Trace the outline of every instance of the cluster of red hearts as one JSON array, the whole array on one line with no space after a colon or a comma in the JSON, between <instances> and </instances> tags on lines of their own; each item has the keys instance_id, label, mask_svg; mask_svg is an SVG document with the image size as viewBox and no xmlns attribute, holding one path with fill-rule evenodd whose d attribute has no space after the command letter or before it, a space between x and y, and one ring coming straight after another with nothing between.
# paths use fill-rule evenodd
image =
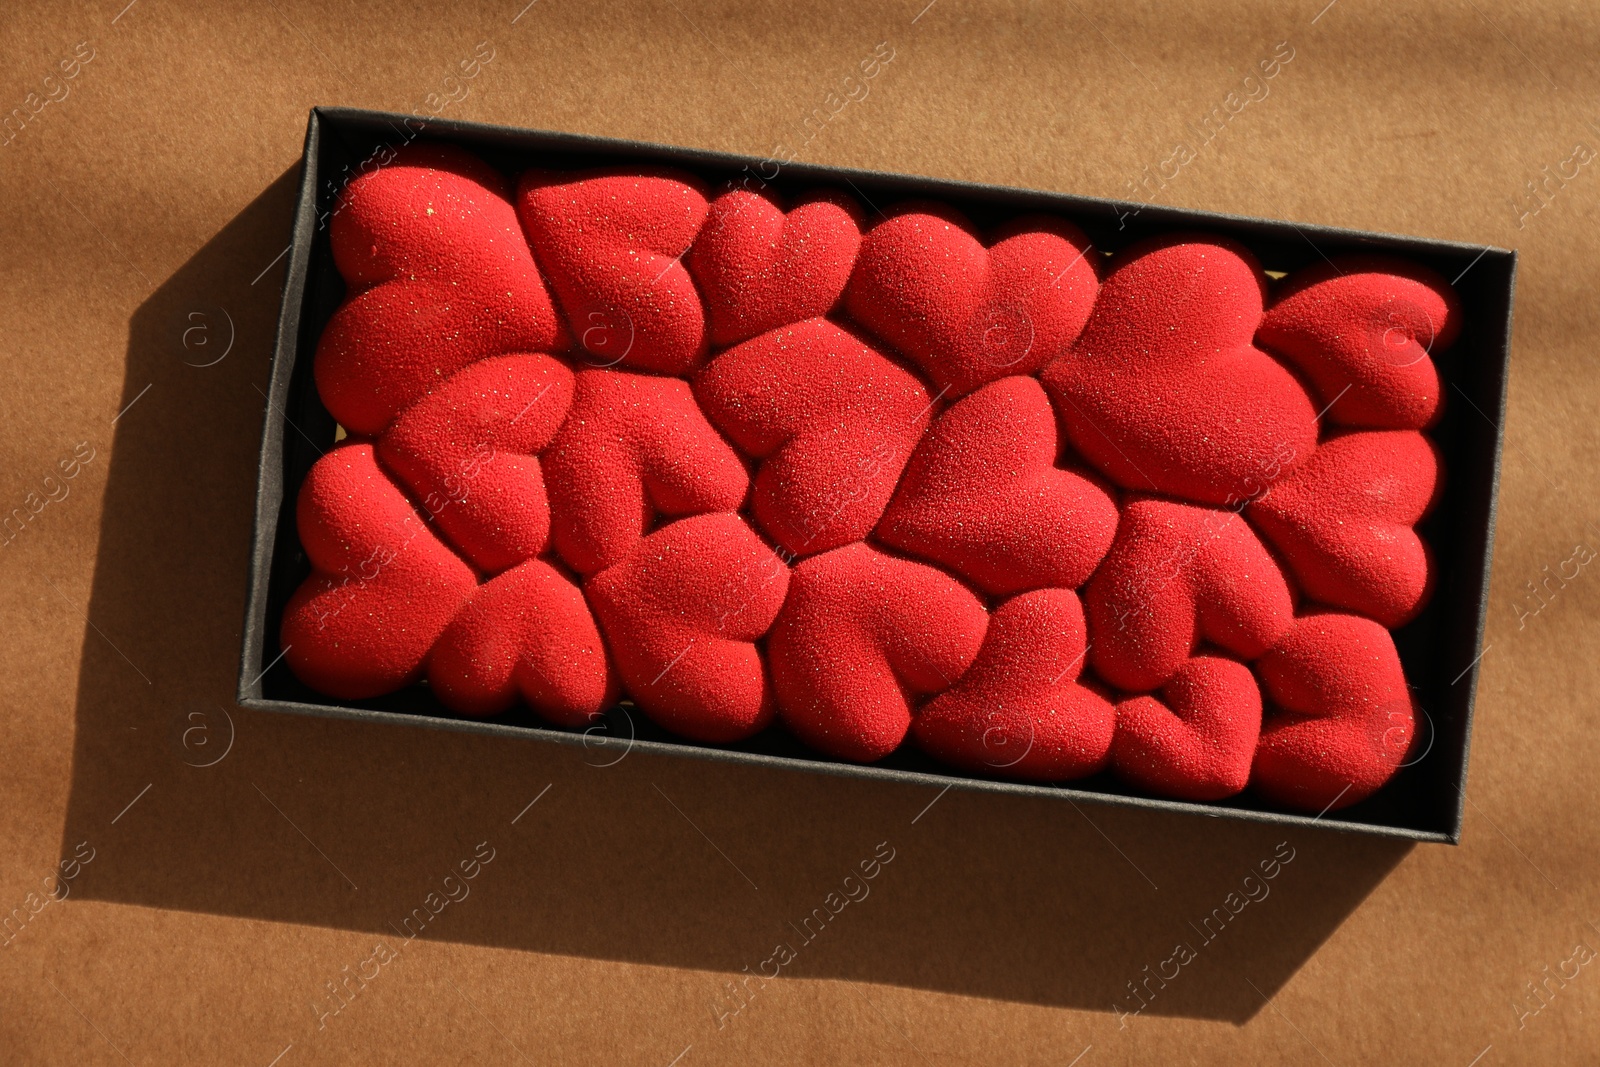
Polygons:
<instances>
[{"instance_id":1,"label":"cluster of red hearts","mask_svg":"<svg viewBox=\"0 0 1600 1067\"><path fill-rule=\"evenodd\" d=\"M1033 215L984 232L948 206L920 201L871 216L849 197L821 190L792 201L653 168L523 173L515 183L457 148L419 143L344 189L330 241L349 294L319 339L314 372L321 398L349 436L313 466L298 496L298 533L314 570L286 607L280 636L293 672L323 694L362 700L425 681L448 708L467 716L497 715L521 700L553 724L581 728L624 695L666 730L705 743L735 743L778 721L832 758L873 762L908 742L957 769L1057 782L1106 771L1153 795L1213 801L1252 787L1267 803L1310 811L1354 803L1380 788L1407 756L1416 713L1390 631L1416 615L1430 591L1430 556L1413 529L1435 498L1440 461L1424 432L1441 408L1440 380L1430 354L1450 344L1461 313L1448 284L1416 264L1370 258L1335 259L1272 283L1246 248L1200 234L1167 235L1104 256L1068 221Z\"/></svg>"}]
</instances>

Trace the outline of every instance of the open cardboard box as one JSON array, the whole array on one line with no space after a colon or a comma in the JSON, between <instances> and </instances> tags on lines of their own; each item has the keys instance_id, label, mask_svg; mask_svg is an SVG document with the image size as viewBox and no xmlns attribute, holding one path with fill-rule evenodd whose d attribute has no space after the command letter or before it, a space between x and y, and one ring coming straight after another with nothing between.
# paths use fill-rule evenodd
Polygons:
<instances>
[{"instance_id":1,"label":"open cardboard box","mask_svg":"<svg viewBox=\"0 0 1600 1067\"><path fill-rule=\"evenodd\" d=\"M1501 249L965 183L799 164L641 143L338 108L311 111L264 426L238 700L244 708L436 727L588 747L609 763L630 749L945 788L952 787L1304 826L1313 824L1412 840L1456 843L1461 830L1471 719L1486 612L1509 352L1515 253ZM1380 251L1418 261L1452 279L1466 311L1459 341L1437 359L1445 384L1445 415L1431 433L1445 459L1441 502L1418 529L1436 556L1437 589L1426 611L1394 635L1406 674L1422 709L1417 746L1395 778L1374 796L1331 817L1265 811L1248 793L1220 803L1200 804L1136 796L1107 774L1061 786L982 779L948 769L907 746L870 766L842 763L810 751L778 725L737 746L711 747L673 738L624 703L582 734L546 726L524 709L483 721L458 718L422 685L372 701L340 703L301 684L283 662L278 637L283 605L311 569L297 537L293 501L310 466L335 439L336 425L317 397L311 366L318 336L345 294L330 251L327 221L347 180L384 163L392 151L421 137L456 142L512 175L528 167L579 168L628 163L666 164L698 174L714 189L743 181L789 194L824 185L844 190L873 210L908 198L933 198L953 204L983 228L1027 211L1062 215L1083 229L1098 250L1109 253L1152 234L1188 229L1229 236L1251 249L1270 273L1288 272L1343 252Z\"/></svg>"}]
</instances>

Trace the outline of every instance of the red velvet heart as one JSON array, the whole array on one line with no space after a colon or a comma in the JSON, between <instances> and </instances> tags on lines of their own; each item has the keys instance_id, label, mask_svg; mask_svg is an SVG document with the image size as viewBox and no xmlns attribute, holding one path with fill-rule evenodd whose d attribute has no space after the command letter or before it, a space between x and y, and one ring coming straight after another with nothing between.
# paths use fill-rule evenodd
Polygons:
<instances>
[{"instance_id":1,"label":"red velvet heart","mask_svg":"<svg viewBox=\"0 0 1600 1067\"><path fill-rule=\"evenodd\" d=\"M775 194L734 189L712 201L704 225L686 261L704 297L710 322L709 337L713 348L725 347L780 327L827 314L838 301L852 270L860 243L861 209L848 196L828 190L807 194L785 215Z\"/></svg>"},{"instance_id":2,"label":"red velvet heart","mask_svg":"<svg viewBox=\"0 0 1600 1067\"><path fill-rule=\"evenodd\" d=\"M866 763L880 758L899 746L912 722L911 700L914 694L932 694L948 688L974 662L989 620L983 604L964 587L938 569L892 557L859 542L805 560L796 567L790 581L790 593L768 640L768 652L781 718L804 742L829 755Z\"/></svg>"},{"instance_id":3,"label":"red velvet heart","mask_svg":"<svg viewBox=\"0 0 1600 1067\"><path fill-rule=\"evenodd\" d=\"M1180 235L1145 242L1119 253L1089 321L1073 349L1046 368L1041 377L1058 405L1071 442L1083 455L1125 488L1156 491L1204 503L1235 507L1255 496L1314 449L1317 437L1316 412L1308 395L1288 370L1250 343L1262 314L1264 276L1248 251L1232 242Z\"/></svg>"},{"instance_id":4,"label":"red velvet heart","mask_svg":"<svg viewBox=\"0 0 1600 1067\"><path fill-rule=\"evenodd\" d=\"M966 217L945 205L921 203L906 205L866 233L844 300L850 315L922 367L937 387L956 398L992 380L1038 370L1072 344L1088 317L1097 292L1096 258L1085 235L1064 220L1040 216L1025 217L1003 226L987 249Z\"/></svg>"},{"instance_id":5,"label":"red velvet heart","mask_svg":"<svg viewBox=\"0 0 1600 1067\"><path fill-rule=\"evenodd\" d=\"M667 169L631 169L570 174L525 173L518 191L518 212L534 253L592 367L622 366L682 375L700 364L707 350L704 311L695 285L681 261L700 230L708 209L700 181L687 174Z\"/></svg>"},{"instance_id":6,"label":"red velvet heart","mask_svg":"<svg viewBox=\"0 0 1600 1067\"><path fill-rule=\"evenodd\" d=\"M650 534L626 559L589 579L584 588L608 640L623 683L640 708L659 725L693 739L716 743L737 742L769 724L773 711L771 687L755 641L768 631L784 602L790 575L787 567L736 514L712 514L683 519Z\"/></svg>"},{"instance_id":7,"label":"red velvet heart","mask_svg":"<svg viewBox=\"0 0 1600 1067\"><path fill-rule=\"evenodd\" d=\"M541 458L552 510L552 542L564 561L579 573L592 574L623 559L648 530L654 515L677 516L739 509L748 489L748 475L738 456L707 421L683 380L602 370L584 370L577 375L573 402L567 420Z\"/></svg>"},{"instance_id":8,"label":"red velvet heart","mask_svg":"<svg viewBox=\"0 0 1600 1067\"><path fill-rule=\"evenodd\" d=\"M378 441L378 457L406 483L451 541L481 570L495 574L543 552L549 532L549 514L542 471L535 454L547 446L567 414L573 391L573 374L567 367L547 355L521 354L482 360L457 373L436 391L401 414Z\"/></svg>"},{"instance_id":9,"label":"red velvet heart","mask_svg":"<svg viewBox=\"0 0 1600 1067\"><path fill-rule=\"evenodd\" d=\"M1309 459L1246 510L1247 517L1285 557L1307 595L1316 601L1362 613L1392 628L1405 624L1424 606L1433 585L1429 551L1411 527L1430 510L1439 489L1439 462L1436 448L1424 435L1413 431L1352 432L1326 441Z\"/></svg>"},{"instance_id":10,"label":"red velvet heart","mask_svg":"<svg viewBox=\"0 0 1600 1067\"><path fill-rule=\"evenodd\" d=\"M904 466L929 420L932 403L917 379L848 332L824 319L814 319L765 334L719 355L696 380L695 392L707 416L747 454L763 460L755 478L753 512L762 529L790 553L801 555L824 551L865 537L880 518Z\"/></svg>"},{"instance_id":11,"label":"red velvet heart","mask_svg":"<svg viewBox=\"0 0 1600 1067\"><path fill-rule=\"evenodd\" d=\"M371 445L358 442L331 450L314 464L301 487L295 509L300 540L314 568L286 605L279 632L285 660L298 678L324 694L343 699L366 699L397 690L420 679L428 650L478 585L471 569L433 535L401 491L378 466Z\"/></svg>"},{"instance_id":12,"label":"red velvet heart","mask_svg":"<svg viewBox=\"0 0 1600 1067\"><path fill-rule=\"evenodd\" d=\"M1264 721L1251 779L1253 789L1272 803L1303 810L1320 811L1344 808L1370 796L1393 776L1410 749L1415 727L1415 707L1390 633L1368 618L1316 611L1301 618L1281 643L1260 660L1256 667L1269 700L1278 710Z\"/></svg>"},{"instance_id":13,"label":"red velvet heart","mask_svg":"<svg viewBox=\"0 0 1600 1067\"><path fill-rule=\"evenodd\" d=\"M1104 488L1079 473L1057 468L1056 417L1041 386L1031 377L1009 377L983 387L942 413L917 448L875 535L882 542L950 568L990 594L1003 595L1045 587L1076 588L1084 583L1110 547L1119 522L1115 501Z\"/></svg>"},{"instance_id":14,"label":"red velvet heart","mask_svg":"<svg viewBox=\"0 0 1600 1067\"><path fill-rule=\"evenodd\" d=\"M429 684L444 704L460 714L483 718L507 710L519 695L544 718L561 726L582 727L597 718L618 697L618 686L598 630L579 588L549 564L535 558L512 568L480 587L456 616L432 650L428 665Z\"/></svg>"},{"instance_id":15,"label":"red velvet heart","mask_svg":"<svg viewBox=\"0 0 1600 1067\"><path fill-rule=\"evenodd\" d=\"M1148 695L1125 700L1116 707L1117 727L1110 760L1119 778L1154 795L1197 801L1217 800L1242 792L1249 780L1262 719L1262 704L1255 678L1245 665L1222 657L1203 655L1187 660L1162 686L1160 698Z\"/></svg>"},{"instance_id":16,"label":"red velvet heart","mask_svg":"<svg viewBox=\"0 0 1600 1067\"><path fill-rule=\"evenodd\" d=\"M1091 658L1096 671L1111 684L1134 693L1161 687L1188 660L1202 637L1246 660L1257 658L1285 634L1294 619L1291 593L1279 567L1246 522L1235 512L1136 496L1125 505L1114 546L1088 586L1085 596L1093 639Z\"/></svg>"},{"instance_id":17,"label":"red velvet heart","mask_svg":"<svg viewBox=\"0 0 1600 1067\"><path fill-rule=\"evenodd\" d=\"M353 434L376 435L400 412L469 362L508 351L558 351L567 344L565 330L553 307L507 195L504 178L480 161L448 145L414 144L399 150L391 163L353 179L340 195L329 231L333 255L350 291L319 339L314 368L319 395L332 415Z\"/></svg>"},{"instance_id":18,"label":"red velvet heart","mask_svg":"<svg viewBox=\"0 0 1600 1067\"><path fill-rule=\"evenodd\" d=\"M992 614L981 649L971 667L951 687L928 703L916 716L910 732L920 748L936 758L971 771L1028 780L1061 781L1096 773L1105 766L1118 714L1108 700L1077 682L1084 666L1085 630L1082 608L1076 595L1067 589L1042 589L1015 596Z\"/></svg>"},{"instance_id":19,"label":"red velvet heart","mask_svg":"<svg viewBox=\"0 0 1600 1067\"><path fill-rule=\"evenodd\" d=\"M1432 270L1386 256L1342 256L1297 272L1285 279L1257 331L1257 343L1282 355L1314 384L1330 422L1347 426L1420 430L1433 422L1441 407L1442 387L1432 356L1449 348L1459 331L1461 304L1447 281Z\"/></svg>"}]
</instances>

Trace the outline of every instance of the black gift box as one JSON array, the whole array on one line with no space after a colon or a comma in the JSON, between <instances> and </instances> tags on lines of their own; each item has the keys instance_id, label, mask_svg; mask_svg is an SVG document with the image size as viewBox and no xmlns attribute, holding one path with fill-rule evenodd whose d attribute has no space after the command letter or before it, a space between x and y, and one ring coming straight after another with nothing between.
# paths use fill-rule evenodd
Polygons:
<instances>
[{"instance_id":1,"label":"black gift box","mask_svg":"<svg viewBox=\"0 0 1600 1067\"><path fill-rule=\"evenodd\" d=\"M589 747L605 763L633 750L938 787L953 787L1303 826L1312 824L1419 841L1456 842L1460 834L1472 713L1486 613L1509 353L1515 252L1493 248L959 182L807 165L641 143L338 108L311 111L264 425L238 700L244 708L427 726ZM1199 804L1135 796L1107 775L1059 786L982 779L948 769L906 747L871 767L838 762L808 750L778 725L739 745L712 747L675 739L624 703L585 733L549 728L521 709L485 722L455 717L422 685L376 700L341 703L313 691L296 679L282 660L278 637L281 611L310 568L297 536L293 503L309 467L335 439L335 423L317 397L310 366L318 337L345 293L330 251L328 221L345 182L386 162L394 150L420 138L455 142L511 175L529 167L577 168L621 164L665 164L699 174L713 190L741 182L790 194L824 185L847 191L872 211L909 198L932 198L953 204L983 228L1024 212L1061 215L1084 229L1098 250L1111 252L1152 234L1189 229L1230 237L1250 248L1269 272L1288 272L1344 252L1385 252L1424 264L1453 280L1466 312L1459 341L1437 359L1445 383L1445 416L1430 433L1444 456L1444 489L1439 505L1418 529L1435 554L1437 590L1423 615L1394 634L1406 674L1421 708L1417 745L1393 780L1373 797L1333 815L1298 815L1265 810L1247 794L1221 803Z\"/></svg>"}]
</instances>

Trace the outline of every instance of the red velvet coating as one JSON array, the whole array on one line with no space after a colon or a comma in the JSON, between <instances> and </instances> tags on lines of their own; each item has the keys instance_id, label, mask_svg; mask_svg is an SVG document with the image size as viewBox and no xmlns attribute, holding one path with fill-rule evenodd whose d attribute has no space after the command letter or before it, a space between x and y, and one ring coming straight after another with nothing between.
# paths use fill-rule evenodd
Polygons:
<instances>
[{"instance_id":1,"label":"red velvet coating","mask_svg":"<svg viewBox=\"0 0 1600 1067\"><path fill-rule=\"evenodd\" d=\"M331 250L350 291L319 339L313 370L320 397L337 420L354 434L377 435L399 413L470 362L504 352L559 351L568 341L536 266L499 173L454 146L421 142L401 148L390 163L353 179L341 193L330 227Z\"/></svg>"},{"instance_id":2,"label":"red velvet coating","mask_svg":"<svg viewBox=\"0 0 1600 1067\"><path fill-rule=\"evenodd\" d=\"M706 218L707 204L698 178L660 167L575 173L528 172L520 182L516 208L533 251L590 366L631 368L683 375L699 365L708 350L704 310L694 284L682 261Z\"/></svg>"},{"instance_id":3,"label":"red velvet coating","mask_svg":"<svg viewBox=\"0 0 1600 1067\"><path fill-rule=\"evenodd\" d=\"M965 216L946 205L919 202L902 206L866 233L844 300L850 315L921 367L939 389L955 399L988 382L1011 375L1032 373L1058 356L1077 338L1093 306L1098 283L1095 254L1081 231L1063 219L1041 216L1020 217L994 233L987 248Z\"/></svg>"},{"instance_id":4,"label":"red velvet coating","mask_svg":"<svg viewBox=\"0 0 1600 1067\"><path fill-rule=\"evenodd\" d=\"M547 562L532 558L480 586L442 635L429 656L428 683L444 704L460 714L481 718L508 710L519 696L546 720L562 726L582 727L597 719L616 699L620 690L595 622L579 588Z\"/></svg>"},{"instance_id":5,"label":"red velvet coating","mask_svg":"<svg viewBox=\"0 0 1600 1067\"><path fill-rule=\"evenodd\" d=\"M1119 778L1156 796L1198 801L1218 800L1241 792L1248 783L1262 720L1262 703L1256 680L1247 666L1225 657L1201 654L1184 662L1161 687L1160 696L1144 695L1125 700L1117 706L1117 728L1110 759Z\"/></svg>"},{"instance_id":6,"label":"red velvet coating","mask_svg":"<svg viewBox=\"0 0 1600 1067\"><path fill-rule=\"evenodd\" d=\"M770 723L773 713L772 689L755 641L768 631L784 602L790 576L788 568L739 516L725 513L694 516L665 526L640 542L624 560L587 580L584 590L603 629L625 687L639 707L658 724L683 736L706 742L727 743L748 737Z\"/></svg>"},{"instance_id":7,"label":"red velvet coating","mask_svg":"<svg viewBox=\"0 0 1600 1067\"><path fill-rule=\"evenodd\" d=\"M363 699L383 695L420 680L428 651L478 584L470 568L436 537L376 461L371 444L353 443L331 450L314 464L301 487L296 504L297 532L314 569L286 605L279 630L285 660L298 678L319 691L340 699Z\"/></svg>"},{"instance_id":8,"label":"red velvet coating","mask_svg":"<svg viewBox=\"0 0 1600 1067\"><path fill-rule=\"evenodd\" d=\"M882 758L899 746L911 725L913 697L941 692L957 680L977 657L989 619L984 606L970 591L940 570L888 555L860 541L802 561L792 572L789 596L768 639L768 652L781 718L804 742L831 756L865 763Z\"/></svg>"},{"instance_id":9,"label":"red velvet coating","mask_svg":"<svg viewBox=\"0 0 1600 1067\"><path fill-rule=\"evenodd\" d=\"M814 319L765 334L718 355L695 382L695 393L708 417L747 454L762 460L754 483L753 512L762 529L791 553L804 556L864 538L877 523L931 414L930 397L917 379L851 333L824 319Z\"/></svg>"},{"instance_id":10,"label":"red velvet coating","mask_svg":"<svg viewBox=\"0 0 1600 1067\"><path fill-rule=\"evenodd\" d=\"M1259 656L1279 640L1293 622L1293 601L1282 571L1247 523L1236 512L1137 496L1125 505L1114 546L1087 588L1085 596L1093 639L1090 658L1099 676L1130 693L1152 690L1167 682L1205 639L1248 661Z\"/></svg>"},{"instance_id":11,"label":"red velvet coating","mask_svg":"<svg viewBox=\"0 0 1600 1067\"><path fill-rule=\"evenodd\" d=\"M1438 452L1430 440L1415 431L1363 431L1328 439L1307 461L1246 509L1246 516L1282 554L1310 599L1364 614L1391 628L1411 620L1431 595L1433 570L1428 549L1412 528L1434 504L1440 484Z\"/></svg>"},{"instance_id":12,"label":"red velvet coating","mask_svg":"<svg viewBox=\"0 0 1600 1067\"><path fill-rule=\"evenodd\" d=\"M1425 267L1389 257L1356 254L1318 263L1284 279L1257 332L1257 343L1281 355L1313 383L1329 422L1346 426L1391 429L1421 429L1432 424L1442 407L1442 384L1432 357L1447 350L1458 335L1462 313L1459 299L1443 276Z\"/></svg>"},{"instance_id":13,"label":"red velvet coating","mask_svg":"<svg viewBox=\"0 0 1600 1067\"><path fill-rule=\"evenodd\" d=\"M566 421L541 458L552 511L551 541L565 563L582 574L592 574L628 556L657 515L671 517L739 509L748 489L748 475L739 457L704 418L687 383L679 379L604 370L582 370L576 377L574 399Z\"/></svg>"},{"instance_id":14,"label":"red velvet coating","mask_svg":"<svg viewBox=\"0 0 1600 1067\"><path fill-rule=\"evenodd\" d=\"M1047 587L1074 589L1083 584L1109 550L1119 522L1115 500L1105 488L1080 473L1057 468L1056 416L1042 387L1031 377L1013 376L982 387L941 414L916 450L875 535L880 541L953 570L989 594L1002 595Z\"/></svg>"},{"instance_id":15,"label":"red velvet coating","mask_svg":"<svg viewBox=\"0 0 1600 1067\"><path fill-rule=\"evenodd\" d=\"M1044 369L1041 378L1055 400L1073 446L1122 487L1159 492L1202 503L1233 507L1255 496L1314 450L1317 438L1316 409L1302 386L1287 369L1251 344L1262 312L1265 277L1249 252L1232 241L1177 234L1143 242L1117 254L1090 319L1072 350Z\"/></svg>"},{"instance_id":16,"label":"red velvet coating","mask_svg":"<svg viewBox=\"0 0 1600 1067\"><path fill-rule=\"evenodd\" d=\"M976 660L960 679L916 713L910 732L920 748L932 756L969 771L1027 780L1058 781L1094 774L1105 767L1118 715L1106 697L1078 682L1084 667L1086 635L1082 608L1076 595L1068 589L1042 589L1017 595L994 610Z\"/></svg>"},{"instance_id":17,"label":"red velvet coating","mask_svg":"<svg viewBox=\"0 0 1600 1067\"><path fill-rule=\"evenodd\" d=\"M803 195L786 214L776 193L733 189L712 200L704 225L685 261L706 302L711 346L720 349L787 325L826 315L838 302L851 273L860 243L861 208L850 197L827 189Z\"/></svg>"},{"instance_id":18,"label":"red velvet coating","mask_svg":"<svg viewBox=\"0 0 1600 1067\"><path fill-rule=\"evenodd\" d=\"M448 538L480 570L495 574L541 554L548 539L549 513L541 467L535 454L548 445L568 412L573 392L573 374L565 365L544 354L517 354L482 360L456 373L440 388L402 413L378 441L378 457L402 480Z\"/></svg>"},{"instance_id":19,"label":"red velvet coating","mask_svg":"<svg viewBox=\"0 0 1600 1067\"><path fill-rule=\"evenodd\" d=\"M1416 708L1390 634L1376 622L1356 616L1320 611L1302 616L1282 642L1255 665L1272 709L1264 721L1251 778L1252 789L1273 804L1308 811L1336 810L1364 800L1388 781L1406 757L1414 737Z\"/></svg>"}]
</instances>

